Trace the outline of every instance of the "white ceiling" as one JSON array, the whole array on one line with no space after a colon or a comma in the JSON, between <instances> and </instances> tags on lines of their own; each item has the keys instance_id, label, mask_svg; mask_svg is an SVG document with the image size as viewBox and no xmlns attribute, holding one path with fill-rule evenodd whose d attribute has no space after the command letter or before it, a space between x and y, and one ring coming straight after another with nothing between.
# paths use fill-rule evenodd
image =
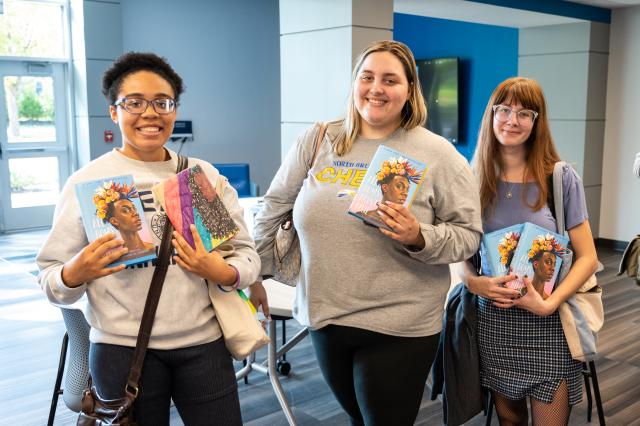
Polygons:
<instances>
[{"instance_id":1,"label":"white ceiling","mask_svg":"<svg viewBox=\"0 0 640 426\"><path fill-rule=\"evenodd\" d=\"M415 15L485 24L519 28L581 22L585 22L584 20L542 13L485 4L462 0L394 0L394 12ZM640 4L640 0L572 0L573 2L608 8L626 7Z\"/></svg>"}]
</instances>

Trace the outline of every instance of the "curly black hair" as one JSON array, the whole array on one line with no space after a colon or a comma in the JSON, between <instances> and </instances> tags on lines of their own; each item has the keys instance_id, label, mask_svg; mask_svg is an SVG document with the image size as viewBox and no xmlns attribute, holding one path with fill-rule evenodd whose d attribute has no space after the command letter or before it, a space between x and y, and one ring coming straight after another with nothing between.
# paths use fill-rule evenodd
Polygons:
<instances>
[{"instance_id":1,"label":"curly black hair","mask_svg":"<svg viewBox=\"0 0 640 426\"><path fill-rule=\"evenodd\" d=\"M175 101L178 102L180 97L184 90L182 78L178 75L165 59L153 53L129 52L118 57L108 69L104 72L102 80L102 92L111 105L116 102L118 92L123 81L127 76L138 71L148 71L156 73L167 81L172 86L175 96Z\"/></svg>"}]
</instances>

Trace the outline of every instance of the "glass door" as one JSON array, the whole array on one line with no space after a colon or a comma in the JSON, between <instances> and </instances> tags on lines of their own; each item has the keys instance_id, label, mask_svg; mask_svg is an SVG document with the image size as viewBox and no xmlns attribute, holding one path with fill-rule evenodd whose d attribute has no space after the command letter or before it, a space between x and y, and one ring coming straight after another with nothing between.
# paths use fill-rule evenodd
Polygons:
<instances>
[{"instance_id":1,"label":"glass door","mask_svg":"<svg viewBox=\"0 0 640 426\"><path fill-rule=\"evenodd\" d=\"M58 199L60 190L69 173L67 110L64 86L64 64L26 61L0 61L0 199L2 206L1 212L0 231L11 231L51 225L54 206Z\"/></svg>"}]
</instances>

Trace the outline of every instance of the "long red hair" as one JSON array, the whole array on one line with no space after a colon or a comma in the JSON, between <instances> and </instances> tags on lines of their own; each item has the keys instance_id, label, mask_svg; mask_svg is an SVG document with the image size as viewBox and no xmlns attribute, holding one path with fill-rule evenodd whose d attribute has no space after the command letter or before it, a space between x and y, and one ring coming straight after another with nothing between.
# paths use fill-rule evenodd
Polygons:
<instances>
[{"instance_id":1,"label":"long red hair","mask_svg":"<svg viewBox=\"0 0 640 426\"><path fill-rule=\"evenodd\" d=\"M496 87L485 109L472 164L480 183L480 197L483 214L495 207L499 177L503 170L504 165L500 151L500 143L493 132L493 105L520 103L523 108L532 110L538 113L529 138L525 141L526 161L523 184L528 176L533 177L539 188L539 197L533 205L529 205L526 201L526 191L522 192L523 202L536 212L546 204L549 190L547 180L548 176L552 174L555 163L560 159L552 139L548 122L546 103L542 88L535 80L521 77L514 77L506 80Z\"/></svg>"}]
</instances>

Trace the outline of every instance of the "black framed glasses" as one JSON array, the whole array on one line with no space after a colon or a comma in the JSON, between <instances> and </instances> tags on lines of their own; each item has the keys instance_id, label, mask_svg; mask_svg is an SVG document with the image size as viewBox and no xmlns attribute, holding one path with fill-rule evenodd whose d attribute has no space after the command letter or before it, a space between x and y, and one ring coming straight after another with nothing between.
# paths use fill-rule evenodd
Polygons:
<instances>
[{"instance_id":1,"label":"black framed glasses","mask_svg":"<svg viewBox=\"0 0 640 426\"><path fill-rule=\"evenodd\" d=\"M152 105L155 112L164 115L174 112L177 105L176 100L169 98L162 98L151 100L140 98L129 98L125 97L117 100L113 105L117 107L120 106L129 113L134 114L141 114L145 112L150 104Z\"/></svg>"},{"instance_id":2,"label":"black framed glasses","mask_svg":"<svg viewBox=\"0 0 640 426\"><path fill-rule=\"evenodd\" d=\"M518 123L525 125L532 125L537 117L539 112L527 109L515 110L509 106L497 104L492 106L493 113L496 119L501 122L506 122L511 118L513 113L515 112Z\"/></svg>"}]
</instances>

